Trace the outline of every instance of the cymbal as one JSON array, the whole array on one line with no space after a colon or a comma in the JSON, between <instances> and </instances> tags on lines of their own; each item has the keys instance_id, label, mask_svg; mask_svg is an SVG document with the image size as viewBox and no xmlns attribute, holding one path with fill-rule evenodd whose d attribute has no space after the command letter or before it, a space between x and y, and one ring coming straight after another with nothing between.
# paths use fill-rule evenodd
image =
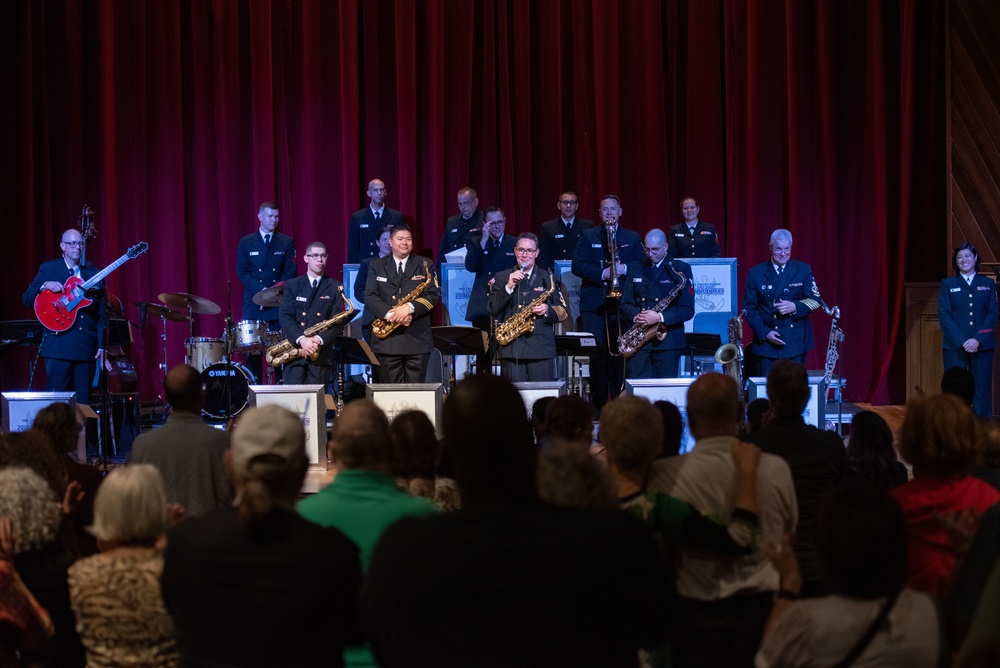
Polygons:
<instances>
[{"instance_id":1,"label":"cymbal","mask_svg":"<svg viewBox=\"0 0 1000 668\"><path fill-rule=\"evenodd\" d=\"M255 304L264 307L276 307L280 305L285 288L284 282L280 282L270 287L264 289L254 295L252 299Z\"/></svg>"},{"instance_id":2,"label":"cymbal","mask_svg":"<svg viewBox=\"0 0 1000 668\"><path fill-rule=\"evenodd\" d=\"M163 317L167 320L178 322L191 322L191 317L184 313L170 309L160 304L136 301L135 305L140 308L145 304L147 316L158 317Z\"/></svg>"},{"instance_id":3,"label":"cymbal","mask_svg":"<svg viewBox=\"0 0 1000 668\"><path fill-rule=\"evenodd\" d=\"M177 293L163 293L158 295L158 299L164 304L186 310L190 307L192 313L205 314L217 314L221 312L220 306L209 300L192 294L179 292Z\"/></svg>"}]
</instances>

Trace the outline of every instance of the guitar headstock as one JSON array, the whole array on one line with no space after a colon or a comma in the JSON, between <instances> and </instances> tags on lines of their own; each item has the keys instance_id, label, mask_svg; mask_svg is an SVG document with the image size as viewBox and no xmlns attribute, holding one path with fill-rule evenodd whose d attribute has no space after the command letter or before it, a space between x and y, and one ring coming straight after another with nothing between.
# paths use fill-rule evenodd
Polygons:
<instances>
[{"instance_id":1,"label":"guitar headstock","mask_svg":"<svg viewBox=\"0 0 1000 668\"><path fill-rule=\"evenodd\" d=\"M131 247L127 252L128 259L133 259L138 256L146 252L148 248L148 242L141 242Z\"/></svg>"}]
</instances>

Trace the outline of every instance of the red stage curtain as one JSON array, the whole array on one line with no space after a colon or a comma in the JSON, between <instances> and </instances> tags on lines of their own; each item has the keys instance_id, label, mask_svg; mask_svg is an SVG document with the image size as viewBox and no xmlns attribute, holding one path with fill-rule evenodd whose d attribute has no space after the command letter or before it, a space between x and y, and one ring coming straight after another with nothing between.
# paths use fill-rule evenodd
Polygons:
<instances>
[{"instance_id":1,"label":"red stage curtain","mask_svg":"<svg viewBox=\"0 0 1000 668\"><path fill-rule=\"evenodd\" d=\"M6 320L31 317L18 299L41 261L54 257L60 235L87 202L97 211L98 238L88 247L88 258L103 266L140 239L150 242L150 252L111 275L108 286L135 319L135 302L173 291L193 292L223 305L223 315L199 317L195 336L220 336L227 303L239 321L242 290L234 272L237 237L255 230L257 204L275 200L300 252L314 238L329 244L333 273L339 276L349 214L364 205L366 182L376 176L388 183L389 204L407 214L423 247L436 250L444 218L456 211L455 192L467 183L477 188L482 206L502 205L514 231L533 230L556 213L555 201L564 188L578 192L583 216L594 217L600 195L611 191L623 197L624 225L642 232L678 222L680 197L693 194L722 235L724 254L740 259L740 290L748 266L766 260L769 232L785 225L795 234L793 257L811 263L826 301L842 307L848 398L882 403L903 401L903 280L937 280L944 267L944 14L942 2L653 1L367 0L187 0L170 2L13 0L0 6L8 37L0 46L4 64L2 196L17 249L10 253L2 311ZM146 400L159 391L159 322L153 322L132 349ZM3 389L23 389L28 375L26 348L0 361ZM808 366L822 368L829 319L813 316L818 342ZM168 323L170 365L181 362L185 325Z\"/></svg>"}]
</instances>

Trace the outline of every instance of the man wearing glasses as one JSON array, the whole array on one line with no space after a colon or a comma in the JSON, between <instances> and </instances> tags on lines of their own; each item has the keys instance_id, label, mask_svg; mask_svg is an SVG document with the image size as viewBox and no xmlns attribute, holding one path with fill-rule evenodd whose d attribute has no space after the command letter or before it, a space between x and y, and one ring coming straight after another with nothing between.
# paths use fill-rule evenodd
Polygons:
<instances>
[{"instance_id":1,"label":"man wearing glasses","mask_svg":"<svg viewBox=\"0 0 1000 668\"><path fill-rule=\"evenodd\" d=\"M46 391L75 391L78 403L89 404L89 392L97 361L103 362L104 354L102 335L98 327L103 307L103 299L93 298L92 305L79 309L73 327L61 332L46 330L40 349L46 369ZM38 273L25 292L22 299L25 306L31 308L37 295L44 290L62 294L66 281L72 276L77 276L85 282L97 272L91 264L81 265L85 242L77 229L68 229L63 233L60 245L63 256L41 264ZM103 281L92 289L102 293L104 286Z\"/></svg>"},{"instance_id":2,"label":"man wearing glasses","mask_svg":"<svg viewBox=\"0 0 1000 668\"><path fill-rule=\"evenodd\" d=\"M495 277L495 286L488 299L488 312L499 323L504 323L527 308L531 308L534 329L523 333L506 345L500 345L499 352L503 376L512 382L555 380L554 359L556 355L555 340L552 325L567 318L566 304L558 287L541 300L553 286L552 272L540 268L536 263L538 252L538 239L533 233L522 233L517 237L514 250L518 266L498 272Z\"/></svg>"},{"instance_id":3,"label":"man wearing glasses","mask_svg":"<svg viewBox=\"0 0 1000 668\"><path fill-rule=\"evenodd\" d=\"M788 359L804 365L806 353L815 346L808 315L822 306L820 294L808 264L790 259L792 244L792 235L787 229L779 228L772 233L770 240L771 259L749 269L743 301L747 321L753 330L754 338L752 350L758 361L757 375L766 376L776 359Z\"/></svg>"},{"instance_id":4,"label":"man wearing glasses","mask_svg":"<svg viewBox=\"0 0 1000 668\"><path fill-rule=\"evenodd\" d=\"M668 249L666 236L661 229L652 229L645 236L646 260L631 263L622 286L622 315L626 325L640 325L646 328L657 327L663 338L656 336L638 350L629 362L628 378L677 378L680 358L686 346L684 322L694 317L694 292L690 266L683 261L667 259ZM684 285L664 309L657 312L654 308L656 304L676 291L683 280Z\"/></svg>"},{"instance_id":5,"label":"man wearing glasses","mask_svg":"<svg viewBox=\"0 0 1000 668\"><path fill-rule=\"evenodd\" d=\"M561 194L556 206L560 212L560 217L543 223L538 245L539 250L537 264L546 269L553 269L555 260L571 260L578 242L585 231L594 227L594 221L577 217L579 202L577 195L571 191L566 191Z\"/></svg>"},{"instance_id":6,"label":"man wearing glasses","mask_svg":"<svg viewBox=\"0 0 1000 668\"><path fill-rule=\"evenodd\" d=\"M339 281L324 274L328 256L324 243L316 241L307 246L304 257L307 273L287 280L279 311L279 317L283 335L301 351L301 357L283 366L283 377L286 384L326 384L329 379L333 361L332 348L328 345L343 333L343 325L338 325L311 336L304 335L305 330L319 323L332 318L343 309L343 301ZM316 360L309 359L315 353L320 353Z\"/></svg>"}]
</instances>

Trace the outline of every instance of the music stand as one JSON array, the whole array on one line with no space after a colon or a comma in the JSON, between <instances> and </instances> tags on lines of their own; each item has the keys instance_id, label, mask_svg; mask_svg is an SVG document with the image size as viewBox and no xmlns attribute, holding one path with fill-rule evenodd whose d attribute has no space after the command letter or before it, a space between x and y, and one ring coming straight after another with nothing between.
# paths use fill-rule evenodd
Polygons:
<instances>
[{"instance_id":1,"label":"music stand","mask_svg":"<svg viewBox=\"0 0 1000 668\"><path fill-rule=\"evenodd\" d=\"M557 355L562 354L565 358L568 386L567 393L583 395L582 376L579 380L579 387L577 392L575 380L576 376L570 372L569 356L583 355L588 356L595 354L598 350L596 338L592 333L584 332L575 332L570 334L555 335Z\"/></svg>"},{"instance_id":2,"label":"music stand","mask_svg":"<svg viewBox=\"0 0 1000 668\"><path fill-rule=\"evenodd\" d=\"M337 399L338 403L337 414L339 414L343 407L344 365L349 364L366 364L379 367L379 362L367 343L363 340L341 335L331 343L330 347L337 362Z\"/></svg>"},{"instance_id":3,"label":"music stand","mask_svg":"<svg viewBox=\"0 0 1000 668\"><path fill-rule=\"evenodd\" d=\"M438 326L431 328L434 346L443 356L447 356L451 359L450 368L454 365L454 356L459 355L484 355L488 348L489 342L488 333L476 327L460 326ZM450 392L450 374L444 374L443 382L445 393Z\"/></svg>"},{"instance_id":4,"label":"music stand","mask_svg":"<svg viewBox=\"0 0 1000 668\"><path fill-rule=\"evenodd\" d=\"M722 346L721 336L717 333L686 332L685 339L687 353L692 371L692 375L700 375L701 365L705 358L710 358L713 362L716 351ZM697 359L700 355L703 359ZM697 368L698 373L694 373Z\"/></svg>"},{"instance_id":5,"label":"music stand","mask_svg":"<svg viewBox=\"0 0 1000 668\"><path fill-rule=\"evenodd\" d=\"M22 345L40 345L44 329L43 325L37 320L12 320L0 322L0 354L8 349Z\"/></svg>"}]
</instances>

